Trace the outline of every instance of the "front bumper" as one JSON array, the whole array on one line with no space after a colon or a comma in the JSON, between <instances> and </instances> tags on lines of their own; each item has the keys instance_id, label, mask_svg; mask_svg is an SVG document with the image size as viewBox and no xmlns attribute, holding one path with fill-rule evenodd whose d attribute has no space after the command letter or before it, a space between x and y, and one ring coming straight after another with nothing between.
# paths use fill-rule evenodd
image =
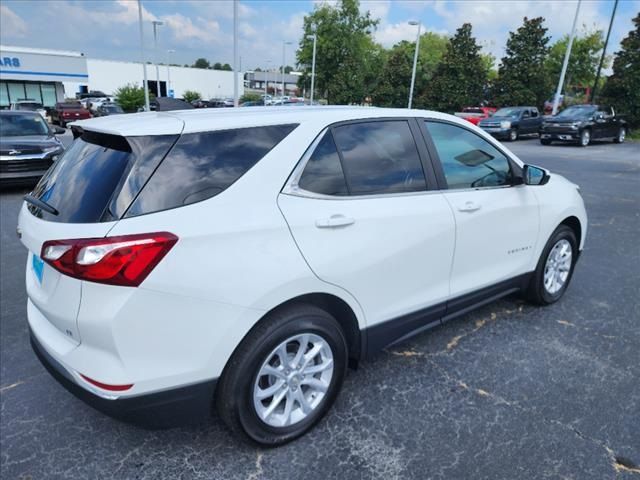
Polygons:
<instances>
[{"instance_id":1,"label":"front bumper","mask_svg":"<svg viewBox=\"0 0 640 480\"><path fill-rule=\"evenodd\" d=\"M31 344L35 353L43 365L55 379L70 392L78 398L96 409L114 418L149 428L166 428L187 424L200 423L211 415L217 379L172 389L136 396L122 398L108 399L96 395L79 385L71 373L51 355L45 349L30 329Z\"/></svg>"},{"instance_id":2,"label":"front bumper","mask_svg":"<svg viewBox=\"0 0 640 480\"><path fill-rule=\"evenodd\" d=\"M485 127L481 125L480 124L480 128L481 128L486 132L495 137L500 139L509 138L509 135L512 129L510 128L508 129L504 129L500 127Z\"/></svg>"},{"instance_id":3,"label":"front bumper","mask_svg":"<svg viewBox=\"0 0 640 480\"><path fill-rule=\"evenodd\" d=\"M540 139L546 140L561 141L565 141L574 142L579 141L580 137L580 131L576 130L564 130L560 131L540 131L539 134Z\"/></svg>"}]
</instances>

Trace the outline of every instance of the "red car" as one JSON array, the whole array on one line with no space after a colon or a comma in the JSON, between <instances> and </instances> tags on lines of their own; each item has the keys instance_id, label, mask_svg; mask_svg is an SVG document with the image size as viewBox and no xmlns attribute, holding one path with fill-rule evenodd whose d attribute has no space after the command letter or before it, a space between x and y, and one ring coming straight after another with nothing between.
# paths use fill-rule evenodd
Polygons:
<instances>
[{"instance_id":1,"label":"red car","mask_svg":"<svg viewBox=\"0 0 640 480\"><path fill-rule=\"evenodd\" d=\"M476 126L483 119L487 118L491 116L496 112L496 108L492 107L466 107L460 112L455 113L456 116L463 118Z\"/></svg>"},{"instance_id":2,"label":"red car","mask_svg":"<svg viewBox=\"0 0 640 480\"><path fill-rule=\"evenodd\" d=\"M58 123L62 128L66 127L66 124L73 121L87 119L92 117L91 113L78 102L70 102L68 103L57 103L54 108L50 110L51 122L54 123Z\"/></svg>"}]
</instances>

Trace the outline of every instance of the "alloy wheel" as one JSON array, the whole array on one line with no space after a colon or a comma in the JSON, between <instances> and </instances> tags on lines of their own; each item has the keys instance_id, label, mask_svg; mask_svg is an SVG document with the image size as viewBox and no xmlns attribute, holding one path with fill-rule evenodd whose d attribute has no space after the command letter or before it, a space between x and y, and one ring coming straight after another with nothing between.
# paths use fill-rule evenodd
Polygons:
<instances>
[{"instance_id":1,"label":"alloy wheel","mask_svg":"<svg viewBox=\"0 0 640 480\"><path fill-rule=\"evenodd\" d=\"M572 265L572 248L570 242L563 238L556 243L550 251L545 265L544 274L544 287L549 294L554 295L562 289L568 280Z\"/></svg>"},{"instance_id":2,"label":"alloy wheel","mask_svg":"<svg viewBox=\"0 0 640 480\"><path fill-rule=\"evenodd\" d=\"M318 335L309 333L294 335L281 343L265 359L258 373L253 390L253 400L256 413L263 422L273 427L286 427L297 423L308 417L322 402L330 385L334 370L333 353L328 342Z\"/></svg>"},{"instance_id":3,"label":"alloy wheel","mask_svg":"<svg viewBox=\"0 0 640 480\"><path fill-rule=\"evenodd\" d=\"M581 145L583 146L587 146L590 142L590 134L589 130L584 130L581 135Z\"/></svg>"}]
</instances>

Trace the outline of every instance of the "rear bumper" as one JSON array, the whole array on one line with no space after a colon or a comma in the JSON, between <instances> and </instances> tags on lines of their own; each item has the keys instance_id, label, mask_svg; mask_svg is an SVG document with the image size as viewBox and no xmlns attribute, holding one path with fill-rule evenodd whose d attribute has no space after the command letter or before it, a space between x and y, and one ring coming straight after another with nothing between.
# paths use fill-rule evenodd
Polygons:
<instances>
[{"instance_id":1,"label":"rear bumper","mask_svg":"<svg viewBox=\"0 0 640 480\"><path fill-rule=\"evenodd\" d=\"M211 416L217 379L181 387L143 395L115 399L111 400L95 395L78 384L70 372L44 349L34 334L30 331L31 343L33 350L43 365L56 380L70 392L78 398L94 408L114 418L148 428L165 428L187 424L199 423Z\"/></svg>"}]
</instances>

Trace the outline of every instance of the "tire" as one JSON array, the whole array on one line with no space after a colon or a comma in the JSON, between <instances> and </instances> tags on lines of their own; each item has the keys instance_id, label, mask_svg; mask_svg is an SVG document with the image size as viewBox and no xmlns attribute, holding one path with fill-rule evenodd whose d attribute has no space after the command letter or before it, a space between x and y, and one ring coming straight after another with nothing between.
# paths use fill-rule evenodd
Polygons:
<instances>
[{"instance_id":1,"label":"tire","mask_svg":"<svg viewBox=\"0 0 640 480\"><path fill-rule=\"evenodd\" d=\"M345 376L348 362L348 346L343 332L337 321L325 311L312 305L297 304L272 312L251 330L232 355L219 382L216 394L216 404L220 417L234 433L253 443L265 446L278 446L293 440L310 430L329 410L340 390ZM320 346L320 352L315 355L305 370L293 369L303 334L309 338L307 353ZM287 341L285 349L289 364L283 365L278 354L280 347ZM324 392L314 391L309 379L328 386ZM305 413L299 400L300 395L304 395L309 412ZM320 372L308 373L311 367L319 368L324 364L331 365ZM279 371L277 375L259 373L267 368L271 371ZM272 415L266 414L273 403L278 405ZM257 395L271 391L272 395L268 395L260 400ZM283 426L281 422L288 417L290 425ZM289 407L289 417L284 409ZM333 356L330 361L327 352ZM275 401L279 395L281 400Z\"/></svg>"},{"instance_id":2,"label":"tire","mask_svg":"<svg viewBox=\"0 0 640 480\"><path fill-rule=\"evenodd\" d=\"M624 143L626 136L626 129L625 127L621 127L618 132L618 135L613 139L614 143L618 143L619 144Z\"/></svg>"},{"instance_id":3,"label":"tire","mask_svg":"<svg viewBox=\"0 0 640 480\"><path fill-rule=\"evenodd\" d=\"M518 140L518 130L514 128L510 130L508 136L508 140L511 142Z\"/></svg>"},{"instance_id":4,"label":"tire","mask_svg":"<svg viewBox=\"0 0 640 480\"><path fill-rule=\"evenodd\" d=\"M591 131L588 129L584 129L581 133L578 142L581 147L585 147L589 145L591 141Z\"/></svg>"},{"instance_id":5,"label":"tire","mask_svg":"<svg viewBox=\"0 0 640 480\"><path fill-rule=\"evenodd\" d=\"M540 143L543 145L549 145L551 144L551 140L547 139L540 139Z\"/></svg>"},{"instance_id":6,"label":"tire","mask_svg":"<svg viewBox=\"0 0 640 480\"><path fill-rule=\"evenodd\" d=\"M578 253L578 245L574 231L569 227L565 225L560 225L553 233L549 239L543 250L535 271L530 281L526 294L527 298L533 303L540 305L548 305L556 302L562 297L568 286L572 277ZM563 266L568 269L561 283L558 279L560 285L551 283L551 285L546 281L550 276L545 277L546 271L552 272L554 268L553 263L559 266L560 271ZM567 244L570 248L570 258L555 263L555 259L563 258L557 256L553 259L549 259L551 255L558 255Z\"/></svg>"}]
</instances>

